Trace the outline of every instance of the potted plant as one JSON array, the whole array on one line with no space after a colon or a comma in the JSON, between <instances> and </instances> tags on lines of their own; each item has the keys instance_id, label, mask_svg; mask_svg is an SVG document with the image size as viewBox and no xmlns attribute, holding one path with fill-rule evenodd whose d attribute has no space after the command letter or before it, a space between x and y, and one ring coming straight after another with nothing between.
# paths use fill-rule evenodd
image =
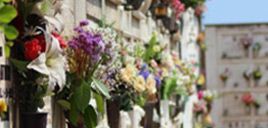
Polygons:
<instances>
[{"instance_id":1,"label":"potted plant","mask_svg":"<svg viewBox=\"0 0 268 128\"><path fill-rule=\"evenodd\" d=\"M226 83L227 79L228 80L230 73L228 68L226 68L224 72L220 74L220 78L224 85L225 87Z\"/></svg>"},{"instance_id":2,"label":"potted plant","mask_svg":"<svg viewBox=\"0 0 268 128\"><path fill-rule=\"evenodd\" d=\"M251 106L255 108L255 113L257 114L258 109L260 108L260 104L258 100L252 96L252 94L248 92L249 93L244 93L242 96L242 102L246 105L250 112L250 108Z\"/></svg>"},{"instance_id":3,"label":"potted plant","mask_svg":"<svg viewBox=\"0 0 268 128\"><path fill-rule=\"evenodd\" d=\"M253 52L253 56L254 58L258 57L260 51L262 47L261 43L257 42L258 43L254 43L252 47Z\"/></svg>"},{"instance_id":4,"label":"potted plant","mask_svg":"<svg viewBox=\"0 0 268 128\"><path fill-rule=\"evenodd\" d=\"M250 107L254 102L254 99L251 93L247 92L248 93L244 93L241 98L242 101L246 107L246 110L247 114L250 114L251 111L249 110L251 110Z\"/></svg>"},{"instance_id":5,"label":"potted plant","mask_svg":"<svg viewBox=\"0 0 268 128\"><path fill-rule=\"evenodd\" d=\"M247 37L243 37L245 38L241 38L240 41L240 42L243 47L245 52L245 56L248 57L249 53L249 49L252 43L252 39Z\"/></svg>"},{"instance_id":6,"label":"potted plant","mask_svg":"<svg viewBox=\"0 0 268 128\"><path fill-rule=\"evenodd\" d=\"M258 68L254 70L253 73L252 73L255 84L255 86L258 86L259 81L262 77L262 73L260 69L261 68Z\"/></svg>"},{"instance_id":7,"label":"potted plant","mask_svg":"<svg viewBox=\"0 0 268 128\"><path fill-rule=\"evenodd\" d=\"M248 84L252 76L252 72L248 70L243 72L243 77L247 82Z\"/></svg>"},{"instance_id":8,"label":"potted plant","mask_svg":"<svg viewBox=\"0 0 268 128\"><path fill-rule=\"evenodd\" d=\"M205 33L204 32L200 32L197 38L197 42L201 50L204 51L206 50L205 37Z\"/></svg>"}]
</instances>

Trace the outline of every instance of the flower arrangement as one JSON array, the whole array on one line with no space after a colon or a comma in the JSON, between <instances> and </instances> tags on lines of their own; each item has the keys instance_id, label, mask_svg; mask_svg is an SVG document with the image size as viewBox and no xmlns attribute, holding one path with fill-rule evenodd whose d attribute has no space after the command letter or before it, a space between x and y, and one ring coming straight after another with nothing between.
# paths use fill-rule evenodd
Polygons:
<instances>
[{"instance_id":1,"label":"flower arrangement","mask_svg":"<svg viewBox=\"0 0 268 128\"><path fill-rule=\"evenodd\" d=\"M252 73L252 72L248 70L249 71L244 71L243 74L244 79L247 81L249 81L251 79Z\"/></svg>"},{"instance_id":2,"label":"flower arrangement","mask_svg":"<svg viewBox=\"0 0 268 128\"><path fill-rule=\"evenodd\" d=\"M247 92L249 93L245 93L242 95L242 99L241 99L244 104L248 107L252 105L257 108L261 107L260 106L259 102L256 100L257 99L253 97L251 93Z\"/></svg>"},{"instance_id":3,"label":"flower arrangement","mask_svg":"<svg viewBox=\"0 0 268 128\"><path fill-rule=\"evenodd\" d=\"M57 96L58 102L65 110L68 126L78 126L95 127L97 124L97 110L104 110L99 108L103 106L102 102L104 98L110 98L108 90L101 80L97 76L105 75L106 68L109 66L109 62L113 60L112 56L113 54L113 44L115 40L115 35L107 28L93 28L90 26L88 21L81 21L79 25L74 28L75 34L68 42L68 47L66 51L66 58L68 63L68 67L67 80L65 88ZM95 97L99 97L97 101L98 105L96 110L89 102L93 99L92 94ZM107 67L103 66L107 64Z\"/></svg>"},{"instance_id":4,"label":"flower arrangement","mask_svg":"<svg viewBox=\"0 0 268 128\"><path fill-rule=\"evenodd\" d=\"M11 62L17 70L13 71L17 74L17 81L19 92L18 96L20 97L20 106L21 112L37 112L37 108L42 108L44 105L43 97L49 94L62 89L65 84L65 58L63 54L63 50L65 47L65 43L59 34L54 30L49 31L42 23L38 22L30 25L24 25L27 29L22 38L20 38L20 42L15 44L12 49L12 53L14 53L10 59ZM32 19L45 22L44 18L36 14L30 14L27 18L27 23L35 22Z\"/></svg>"},{"instance_id":5,"label":"flower arrangement","mask_svg":"<svg viewBox=\"0 0 268 128\"><path fill-rule=\"evenodd\" d=\"M253 42L252 38L244 37L245 38L241 38L240 41L240 42L243 47L245 51L245 55L248 56L248 52L250 52L248 50L252 44L252 40Z\"/></svg>"},{"instance_id":6,"label":"flower arrangement","mask_svg":"<svg viewBox=\"0 0 268 128\"><path fill-rule=\"evenodd\" d=\"M227 79L228 80L230 73L228 68L226 68L224 72L220 74L220 78L223 83L226 84Z\"/></svg>"},{"instance_id":7,"label":"flower arrangement","mask_svg":"<svg viewBox=\"0 0 268 128\"><path fill-rule=\"evenodd\" d=\"M199 33L199 34L197 38L197 42L198 44L201 49L201 50L205 51L206 49L205 38L205 34L206 33L203 32Z\"/></svg>"},{"instance_id":8,"label":"flower arrangement","mask_svg":"<svg viewBox=\"0 0 268 128\"><path fill-rule=\"evenodd\" d=\"M245 38L241 38L240 41L241 44L245 50L248 50L252 43L252 38L244 37Z\"/></svg>"},{"instance_id":9,"label":"flower arrangement","mask_svg":"<svg viewBox=\"0 0 268 128\"><path fill-rule=\"evenodd\" d=\"M253 56L256 57L257 57L262 47L261 43L257 42L258 43L254 43L252 47L253 49Z\"/></svg>"},{"instance_id":10,"label":"flower arrangement","mask_svg":"<svg viewBox=\"0 0 268 128\"><path fill-rule=\"evenodd\" d=\"M262 73L260 69L261 68L258 68L254 70L252 74L253 75L253 79L256 81L260 80L262 77Z\"/></svg>"}]
</instances>

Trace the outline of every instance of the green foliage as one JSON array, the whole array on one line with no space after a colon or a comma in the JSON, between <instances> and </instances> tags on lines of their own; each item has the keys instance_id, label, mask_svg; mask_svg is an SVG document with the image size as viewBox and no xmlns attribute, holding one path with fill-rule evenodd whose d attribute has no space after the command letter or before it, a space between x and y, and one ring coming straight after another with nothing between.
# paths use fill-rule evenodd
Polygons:
<instances>
[{"instance_id":1,"label":"green foliage","mask_svg":"<svg viewBox=\"0 0 268 128\"><path fill-rule=\"evenodd\" d=\"M4 28L4 33L6 37L8 40L12 40L16 39L19 34L17 30L14 26L9 25L5 25Z\"/></svg>"},{"instance_id":2,"label":"green foliage","mask_svg":"<svg viewBox=\"0 0 268 128\"><path fill-rule=\"evenodd\" d=\"M94 108L90 105L86 108L84 115L83 113L83 115L85 124L87 127L88 128L95 128L97 125L97 120L98 122L97 118L97 114Z\"/></svg>"},{"instance_id":3,"label":"green foliage","mask_svg":"<svg viewBox=\"0 0 268 128\"><path fill-rule=\"evenodd\" d=\"M69 102L66 100L58 100L57 103L65 110L70 110L71 109L71 105L70 102Z\"/></svg>"},{"instance_id":4,"label":"green foliage","mask_svg":"<svg viewBox=\"0 0 268 128\"><path fill-rule=\"evenodd\" d=\"M10 5L4 5L4 6L0 8L0 15L1 13L0 18L0 23L5 24L7 24L11 22L17 15L16 9L12 6Z\"/></svg>"},{"instance_id":5,"label":"green foliage","mask_svg":"<svg viewBox=\"0 0 268 128\"><path fill-rule=\"evenodd\" d=\"M101 94L107 98L109 99L111 96L110 96L108 88L100 81L94 78L93 79L93 83L92 81L93 87L94 89L100 93L98 94Z\"/></svg>"},{"instance_id":6,"label":"green foliage","mask_svg":"<svg viewBox=\"0 0 268 128\"><path fill-rule=\"evenodd\" d=\"M8 40L13 40L17 38L19 34L17 30L14 26L9 25L10 22L17 16L17 12L15 8L11 5L6 4L9 2L11 2L11 0L0 0L0 31L2 31L7 39ZM6 57L9 58L10 54L10 47L13 45L5 45L5 47L4 48Z\"/></svg>"},{"instance_id":7,"label":"green foliage","mask_svg":"<svg viewBox=\"0 0 268 128\"><path fill-rule=\"evenodd\" d=\"M180 86L177 84L177 80L178 78L176 77L169 77L171 78L167 78L164 80L164 84L161 88L161 98L165 100L171 99L169 98L173 95L179 94L180 95L187 95L185 88L182 87L184 86Z\"/></svg>"},{"instance_id":8,"label":"green foliage","mask_svg":"<svg viewBox=\"0 0 268 128\"><path fill-rule=\"evenodd\" d=\"M13 66L20 72L26 72L27 70L27 66L29 63L30 62L18 60L13 58L10 58L10 61Z\"/></svg>"},{"instance_id":9,"label":"green foliage","mask_svg":"<svg viewBox=\"0 0 268 128\"><path fill-rule=\"evenodd\" d=\"M157 45L157 35L154 33L150 40L148 44L148 48L147 46L145 53L144 54L143 60L144 58L145 62L149 62L151 59L156 58L157 52L154 51L154 46Z\"/></svg>"},{"instance_id":10,"label":"green foliage","mask_svg":"<svg viewBox=\"0 0 268 128\"><path fill-rule=\"evenodd\" d=\"M98 93L94 93L94 97L96 101L98 113L99 112L103 114L104 114L104 106L105 108L104 104L104 100L102 96Z\"/></svg>"},{"instance_id":11,"label":"green foliage","mask_svg":"<svg viewBox=\"0 0 268 128\"><path fill-rule=\"evenodd\" d=\"M74 104L75 108L81 112L84 113L84 112L88 105L91 97L91 90L90 83L89 85L86 81L82 80L81 85L77 88L75 89L74 93L71 98L71 104Z\"/></svg>"}]
</instances>

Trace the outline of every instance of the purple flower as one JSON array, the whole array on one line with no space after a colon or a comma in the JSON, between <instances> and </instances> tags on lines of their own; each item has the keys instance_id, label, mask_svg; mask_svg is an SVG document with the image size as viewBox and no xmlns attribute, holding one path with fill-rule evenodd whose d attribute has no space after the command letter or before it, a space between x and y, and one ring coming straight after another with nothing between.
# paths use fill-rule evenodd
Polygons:
<instances>
[{"instance_id":1,"label":"purple flower","mask_svg":"<svg viewBox=\"0 0 268 128\"><path fill-rule=\"evenodd\" d=\"M158 88L162 87L161 86L162 82L160 78L161 77L155 76L156 86Z\"/></svg>"},{"instance_id":2,"label":"purple flower","mask_svg":"<svg viewBox=\"0 0 268 128\"><path fill-rule=\"evenodd\" d=\"M82 33L83 31L84 30L80 27L76 27L75 26L74 31L78 33Z\"/></svg>"},{"instance_id":3,"label":"purple flower","mask_svg":"<svg viewBox=\"0 0 268 128\"><path fill-rule=\"evenodd\" d=\"M89 24L88 20L83 20L82 22L81 20L79 26L82 26L80 27L85 26Z\"/></svg>"},{"instance_id":4,"label":"purple flower","mask_svg":"<svg viewBox=\"0 0 268 128\"><path fill-rule=\"evenodd\" d=\"M151 73L147 70L141 70L139 74L139 75L144 76L142 77L146 80L150 74Z\"/></svg>"}]
</instances>

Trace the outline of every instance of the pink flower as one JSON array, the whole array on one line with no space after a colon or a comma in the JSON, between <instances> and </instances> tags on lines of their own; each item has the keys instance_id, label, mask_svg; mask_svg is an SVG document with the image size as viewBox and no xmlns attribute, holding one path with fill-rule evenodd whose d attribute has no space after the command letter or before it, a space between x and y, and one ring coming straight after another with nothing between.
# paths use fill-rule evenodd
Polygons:
<instances>
[{"instance_id":1,"label":"pink flower","mask_svg":"<svg viewBox=\"0 0 268 128\"><path fill-rule=\"evenodd\" d=\"M181 13L185 11L185 5L179 0L172 0L172 6L175 12L176 18L179 18L181 14Z\"/></svg>"},{"instance_id":2,"label":"pink flower","mask_svg":"<svg viewBox=\"0 0 268 128\"><path fill-rule=\"evenodd\" d=\"M198 95L198 99L201 100L202 99L204 95L203 91L200 91L196 94Z\"/></svg>"}]
</instances>

